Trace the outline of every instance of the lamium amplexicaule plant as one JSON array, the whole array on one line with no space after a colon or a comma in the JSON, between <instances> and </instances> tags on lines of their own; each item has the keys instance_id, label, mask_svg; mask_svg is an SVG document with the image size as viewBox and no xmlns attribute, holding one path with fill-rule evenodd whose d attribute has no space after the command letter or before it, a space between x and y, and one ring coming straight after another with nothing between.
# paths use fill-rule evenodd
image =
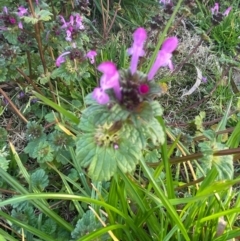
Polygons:
<instances>
[{"instance_id":1,"label":"lamium amplexicaule plant","mask_svg":"<svg viewBox=\"0 0 240 241\"><path fill-rule=\"evenodd\" d=\"M144 44L147 38L147 33L145 29L140 27L133 34L133 42L132 47L128 49L128 53L131 57L130 68L126 69L118 70L115 63L108 61L101 63L97 69L104 74L100 77L100 86L95 88L93 92L86 97L86 103L89 106L83 111L80 122L79 127L83 132L78 138L76 151L80 164L84 167L88 167L88 173L93 180L103 181L108 180L121 169L125 173L134 171L139 160L143 158L143 151L149 144L154 145L157 149L165 140L165 135L161 125L157 118L162 116L163 111L161 105L156 99L161 93L160 84L153 80L159 68L167 66L173 70L172 53L177 47L178 43L178 39L174 37L167 38L164 42L151 69L147 74L142 72L137 69L139 58L145 55Z\"/></svg>"},{"instance_id":2,"label":"lamium amplexicaule plant","mask_svg":"<svg viewBox=\"0 0 240 241\"><path fill-rule=\"evenodd\" d=\"M203 37L182 60L177 54L183 44L180 28L189 14L180 16L183 11L205 11L213 22L208 33L210 37L216 35L215 26L225 29L227 22L235 17L237 1L220 14L221 3L195 1L151 0L145 15L138 18L135 13L144 6L145 1L129 0L116 1L98 0L59 1L52 0L4 2L0 16L0 83L0 91L2 96L1 117L7 124L0 127L0 190L2 194L0 204L0 240L6 241L29 240L59 241L118 240L136 241L169 240L187 241L212 240L216 241L235 240L240 236L238 216L240 209L240 197L234 185L240 181L232 161L238 161L239 148L240 122L232 128L226 128L240 118L237 114L229 121L230 116L239 109L239 103L232 97L225 105L222 117L214 127L204 123L207 111L202 111L193 119L195 130L194 136L169 126L165 117L163 96L166 92L166 80L172 80L170 87L174 89L174 81L180 82L180 73L185 65L192 65L190 58L204 41ZM24 147L17 150L12 134L7 136L13 124L3 114L13 110L24 124L25 139ZM209 75L204 77L198 65L197 80L192 89L181 99L188 97L204 84L208 90L216 80L216 88L225 76L216 62L219 73L203 70ZM109 59L105 56L114 56L106 43L117 36L116 41L112 43L118 56ZM137 21L153 17L157 30ZM125 37L132 29L132 45L126 48ZM235 51L235 42L224 48ZM120 51L118 41L121 37L123 41ZM11 82L11 92L4 88ZM122 12L121 6L130 7ZM167 27L158 29L160 23ZM197 106L192 99L191 106ZM224 135L231 132L230 138ZM223 66L230 70L232 66Z\"/></svg>"}]
</instances>

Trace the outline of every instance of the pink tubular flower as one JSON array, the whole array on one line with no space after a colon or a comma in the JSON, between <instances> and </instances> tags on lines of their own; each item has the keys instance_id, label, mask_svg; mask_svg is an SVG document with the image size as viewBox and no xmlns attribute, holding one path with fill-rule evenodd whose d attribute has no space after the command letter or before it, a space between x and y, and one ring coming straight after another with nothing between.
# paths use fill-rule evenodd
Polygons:
<instances>
[{"instance_id":1,"label":"pink tubular flower","mask_svg":"<svg viewBox=\"0 0 240 241\"><path fill-rule=\"evenodd\" d=\"M116 96L120 101L121 97L121 93L119 81L119 74L115 64L111 62L104 62L100 64L97 69L104 74L102 76L100 79L100 85L103 90L110 89L112 88L113 89Z\"/></svg>"},{"instance_id":2,"label":"pink tubular flower","mask_svg":"<svg viewBox=\"0 0 240 241\"><path fill-rule=\"evenodd\" d=\"M74 16L72 14L69 19L69 23L72 27L74 24Z\"/></svg>"},{"instance_id":3,"label":"pink tubular flower","mask_svg":"<svg viewBox=\"0 0 240 241\"><path fill-rule=\"evenodd\" d=\"M91 64L94 64L95 62L95 57L97 54L97 52L93 50L90 51L84 56L88 58Z\"/></svg>"},{"instance_id":4,"label":"pink tubular flower","mask_svg":"<svg viewBox=\"0 0 240 241\"><path fill-rule=\"evenodd\" d=\"M223 14L224 16L228 16L230 12L232 9L232 7L231 6L227 8Z\"/></svg>"},{"instance_id":5,"label":"pink tubular flower","mask_svg":"<svg viewBox=\"0 0 240 241\"><path fill-rule=\"evenodd\" d=\"M105 93L103 89L99 87L96 87L93 92L92 95L93 97L98 103L103 105L108 103L110 99L109 100L109 96Z\"/></svg>"},{"instance_id":6,"label":"pink tubular flower","mask_svg":"<svg viewBox=\"0 0 240 241\"><path fill-rule=\"evenodd\" d=\"M219 11L219 3L215 3L214 7L212 8L211 9L211 13L214 15L218 15ZM228 16L228 15L230 12L232 8L231 6L227 8L223 14L223 16Z\"/></svg>"},{"instance_id":7,"label":"pink tubular flower","mask_svg":"<svg viewBox=\"0 0 240 241\"><path fill-rule=\"evenodd\" d=\"M139 57L144 56L145 52L143 49L145 40L146 40L147 36L146 30L145 29L140 27L141 28L136 29L134 33L133 34L133 39L134 39L132 47L128 49L128 54L131 55L132 55L130 67L131 73L134 74L137 70L137 66L139 58Z\"/></svg>"},{"instance_id":8,"label":"pink tubular flower","mask_svg":"<svg viewBox=\"0 0 240 241\"><path fill-rule=\"evenodd\" d=\"M56 66L59 67L60 67L61 64L65 62L65 60L64 56L70 54L70 52L68 51L66 52L65 52L58 57L56 61Z\"/></svg>"},{"instance_id":9,"label":"pink tubular flower","mask_svg":"<svg viewBox=\"0 0 240 241\"><path fill-rule=\"evenodd\" d=\"M7 15L8 15L8 9L5 5L3 8L3 12Z\"/></svg>"},{"instance_id":10,"label":"pink tubular flower","mask_svg":"<svg viewBox=\"0 0 240 241\"><path fill-rule=\"evenodd\" d=\"M211 9L211 13L214 14L218 14L219 10L219 3L215 3L214 7L212 8Z\"/></svg>"},{"instance_id":11,"label":"pink tubular flower","mask_svg":"<svg viewBox=\"0 0 240 241\"><path fill-rule=\"evenodd\" d=\"M76 24L76 28L80 30L83 30L85 28L83 24L82 23L82 19L80 15L78 14L77 13L75 20Z\"/></svg>"},{"instance_id":12,"label":"pink tubular flower","mask_svg":"<svg viewBox=\"0 0 240 241\"><path fill-rule=\"evenodd\" d=\"M71 42L72 40L72 32L70 30L66 30L66 33L67 35L65 39L67 39L65 40Z\"/></svg>"},{"instance_id":13,"label":"pink tubular flower","mask_svg":"<svg viewBox=\"0 0 240 241\"><path fill-rule=\"evenodd\" d=\"M24 16L27 12L28 10L22 6L21 5L18 9L18 16L20 17Z\"/></svg>"},{"instance_id":14,"label":"pink tubular flower","mask_svg":"<svg viewBox=\"0 0 240 241\"><path fill-rule=\"evenodd\" d=\"M173 70L173 64L171 60L172 56L172 52L177 48L178 43L178 39L175 37L171 37L167 39L166 39L162 45L162 47L160 51L159 51L156 59L153 65L148 74L148 80L152 80L154 76L160 67L164 67L167 66L171 69L169 70Z\"/></svg>"},{"instance_id":15,"label":"pink tubular flower","mask_svg":"<svg viewBox=\"0 0 240 241\"><path fill-rule=\"evenodd\" d=\"M23 29L23 25L21 21L19 22L18 23L18 27L19 29Z\"/></svg>"},{"instance_id":16,"label":"pink tubular flower","mask_svg":"<svg viewBox=\"0 0 240 241\"><path fill-rule=\"evenodd\" d=\"M64 28L67 28L68 24L67 26L67 23L62 15L59 15L60 21L62 22L62 26L60 27Z\"/></svg>"},{"instance_id":17,"label":"pink tubular flower","mask_svg":"<svg viewBox=\"0 0 240 241\"><path fill-rule=\"evenodd\" d=\"M104 74L102 76L100 79L100 87L95 88L92 95L95 100L100 104L104 104L108 103L110 99L108 95L105 91L105 90L109 89L113 89L114 93L118 100L121 100L121 91L119 81L119 74L115 64L111 62L104 62L100 64L97 69Z\"/></svg>"}]
</instances>

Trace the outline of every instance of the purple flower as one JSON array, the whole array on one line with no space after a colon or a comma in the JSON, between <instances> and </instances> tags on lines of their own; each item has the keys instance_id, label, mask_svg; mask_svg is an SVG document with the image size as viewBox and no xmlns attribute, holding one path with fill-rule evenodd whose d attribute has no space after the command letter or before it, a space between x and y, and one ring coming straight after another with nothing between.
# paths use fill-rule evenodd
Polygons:
<instances>
[{"instance_id":1,"label":"purple flower","mask_svg":"<svg viewBox=\"0 0 240 241\"><path fill-rule=\"evenodd\" d=\"M115 64L111 62L103 62L98 66L98 70L103 73L103 74L100 79L100 87L95 88L93 92L93 98L100 104L104 104L108 103L110 99L105 90L109 89L113 89L114 93L118 100L121 100L121 91L119 81L119 74Z\"/></svg>"},{"instance_id":2,"label":"purple flower","mask_svg":"<svg viewBox=\"0 0 240 241\"><path fill-rule=\"evenodd\" d=\"M136 29L134 33L133 34L133 39L134 39L132 47L128 49L128 54L131 55L132 55L130 67L131 73L134 74L137 70L137 68L139 57L143 56L145 53L145 51L143 50L145 39L146 41L147 35L146 31L145 29L140 27L141 28Z\"/></svg>"},{"instance_id":3,"label":"purple flower","mask_svg":"<svg viewBox=\"0 0 240 241\"><path fill-rule=\"evenodd\" d=\"M21 21L19 22L18 23L18 27L19 29L23 29L23 25Z\"/></svg>"},{"instance_id":4,"label":"purple flower","mask_svg":"<svg viewBox=\"0 0 240 241\"><path fill-rule=\"evenodd\" d=\"M218 14L219 10L219 3L215 3L214 7L212 8L211 9L212 14L215 15L213 14Z\"/></svg>"},{"instance_id":5,"label":"purple flower","mask_svg":"<svg viewBox=\"0 0 240 241\"><path fill-rule=\"evenodd\" d=\"M109 96L105 93L103 89L99 87L96 87L93 92L92 95L93 97L98 103L103 105L108 103L110 99L109 100Z\"/></svg>"},{"instance_id":6,"label":"purple flower","mask_svg":"<svg viewBox=\"0 0 240 241\"><path fill-rule=\"evenodd\" d=\"M39 99L37 98L32 98L30 102L34 104L35 103L39 101Z\"/></svg>"},{"instance_id":7,"label":"purple flower","mask_svg":"<svg viewBox=\"0 0 240 241\"><path fill-rule=\"evenodd\" d=\"M27 12L28 10L22 6L21 5L18 9L18 16L20 17L24 16Z\"/></svg>"},{"instance_id":8,"label":"purple flower","mask_svg":"<svg viewBox=\"0 0 240 241\"><path fill-rule=\"evenodd\" d=\"M16 24L16 19L12 17L9 17L9 22L12 24Z\"/></svg>"},{"instance_id":9,"label":"purple flower","mask_svg":"<svg viewBox=\"0 0 240 241\"><path fill-rule=\"evenodd\" d=\"M203 83L207 83L207 77L205 77L203 76L201 80Z\"/></svg>"},{"instance_id":10,"label":"purple flower","mask_svg":"<svg viewBox=\"0 0 240 241\"><path fill-rule=\"evenodd\" d=\"M74 16L72 14L70 17L69 23L72 27L74 24Z\"/></svg>"},{"instance_id":11,"label":"purple flower","mask_svg":"<svg viewBox=\"0 0 240 241\"><path fill-rule=\"evenodd\" d=\"M218 15L219 13L219 3L215 3L214 7L212 8L211 9L211 13L214 15ZM227 8L223 14L223 16L228 16L228 15L230 12L232 8L231 6Z\"/></svg>"},{"instance_id":12,"label":"purple flower","mask_svg":"<svg viewBox=\"0 0 240 241\"><path fill-rule=\"evenodd\" d=\"M3 12L7 15L8 15L8 9L5 5L3 8Z\"/></svg>"},{"instance_id":13,"label":"purple flower","mask_svg":"<svg viewBox=\"0 0 240 241\"><path fill-rule=\"evenodd\" d=\"M65 20L63 16L59 15L60 21L61 21L63 25L62 24L62 28L67 28L67 26L68 26L66 21Z\"/></svg>"},{"instance_id":14,"label":"purple flower","mask_svg":"<svg viewBox=\"0 0 240 241\"><path fill-rule=\"evenodd\" d=\"M102 76L100 79L100 85L103 90L110 89L112 88L113 89L116 96L120 101L121 97L121 93L119 81L119 74L115 64L111 62L104 62L100 64L97 69L104 74Z\"/></svg>"},{"instance_id":15,"label":"purple flower","mask_svg":"<svg viewBox=\"0 0 240 241\"><path fill-rule=\"evenodd\" d=\"M228 16L228 15L232 9L231 5L230 7L227 8L223 14L224 16Z\"/></svg>"},{"instance_id":16,"label":"purple flower","mask_svg":"<svg viewBox=\"0 0 240 241\"><path fill-rule=\"evenodd\" d=\"M67 42L68 41L71 42L72 40L72 32L70 30L66 30L67 37L65 38Z\"/></svg>"},{"instance_id":17,"label":"purple flower","mask_svg":"<svg viewBox=\"0 0 240 241\"><path fill-rule=\"evenodd\" d=\"M66 61L64 56L70 54L70 52L68 51L66 52L65 52L58 57L56 61L56 66L59 67L60 67L60 65Z\"/></svg>"},{"instance_id":18,"label":"purple flower","mask_svg":"<svg viewBox=\"0 0 240 241\"><path fill-rule=\"evenodd\" d=\"M95 56L97 55L97 52L93 50L90 51L84 56L88 58L91 64L94 64L95 60Z\"/></svg>"},{"instance_id":19,"label":"purple flower","mask_svg":"<svg viewBox=\"0 0 240 241\"><path fill-rule=\"evenodd\" d=\"M164 5L172 3L171 2L171 0L161 0L158 2L163 4Z\"/></svg>"},{"instance_id":20,"label":"purple flower","mask_svg":"<svg viewBox=\"0 0 240 241\"><path fill-rule=\"evenodd\" d=\"M25 94L23 91L21 91L18 96L20 100L21 99L24 98Z\"/></svg>"},{"instance_id":21,"label":"purple flower","mask_svg":"<svg viewBox=\"0 0 240 241\"><path fill-rule=\"evenodd\" d=\"M163 44L161 49L158 53L157 57L153 65L148 74L148 80L152 80L154 76L160 67L164 67L167 66L171 69L169 70L173 70L173 64L171 59L172 57L172 53L177 47L178 43L178 39L175 37L171 37L167 39L166 39Z\"/></svg>"},{"instance_id":22,"label":"purple flower","mask_svg":"<svg viewBox=\"0 0 240 241\"><path fill-rule=\"evenodd\" d=\"M85 28L83 24L82 23L82 19L80 15L78 13L76 16L75 22L76 20L76 28L80 30L83 30Z\"/></svg>"}]
</instances>

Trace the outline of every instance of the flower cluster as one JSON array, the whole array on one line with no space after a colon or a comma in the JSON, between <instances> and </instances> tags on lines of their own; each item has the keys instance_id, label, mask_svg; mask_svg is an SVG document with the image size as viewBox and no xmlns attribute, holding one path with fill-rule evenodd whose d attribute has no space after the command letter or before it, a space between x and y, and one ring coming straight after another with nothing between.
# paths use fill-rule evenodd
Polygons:
<instances>
[{"instance_id":1,"label":"flower cluster","mask_svg":"<svg viewBox=\"0 0 240 241\"><path fill-rule=\"evenodd\" d=\"M93 64L94 64L95 60L95 56L97 55L96 51L92 50L91 50L84 55L84 53L76 47L71 50L72 51L67 51L63 53L57 58L55 63L57 67L61 67L59 66L66 61L66 56L69 55L69 57L71 60L76 59L78 59L80 62L85 60L86 58L89 59L90 63Z\"/></svg>"},{"instance_id":2,"label":"flower cluster","mask_svg":"<svg viewBox=\"0 0 240 241\"><path fill-rule=\"evenodd\" d=\"M65 21L64 17L60 15L59 17L62 24L61 28L65 30L66 34L66 40L71 42L72 40L72 36L77 32L80 30L84 30L85 28L82 22L82 17L78 14L74 14L76 15L71 15L68 22Z\"/></svg>"},{"instance_id":3,"label":"flower cluster","mask_svg":"<svg viewBox=\"0 0 240 241\"><path fill-rule=\"evenodd\" d=\"M128 50L128 54L131 55L130 69L127 71L119 71L114 63L110 62L103 62L98 66L98 70L103 73L103 74L100 80L100 87L96 87L93 92L93 97L98 103L103 105L108 103L110 100L110 94L109 90L113 90L114 96L117 101L128 109L133 109L149 95L152 90L150 85L159 68L168 66L170 70L173 70L173 64L171 59L173 51L177 48L178 43L178 39L175 37L170 37L165 40L162 46L157 55L157 57L148 74L146 76L142 73L137 71L137 67L138 63L140 57L144 56L145 53L144 48L144 44L147 38L147 33L145 29L140 27L133 32L133 42L132 46Z\"/></svg>"},{"instance_id":4,"label":"flower cluster","mask_svg":"<svg viewBox=\"0 0 240 241\"><path fill-rule=\"evenodd\" d=\"M7 7L5 5L3 8L3 15L1 16L1 20L2 18L6 27L1 27L2 30L7 30L6 26L7 27L9 25L13 25L18 24L18 28L21 29L23 29L23 25L21 21L16 19L22 17L28 13L28 11L25 7L21 6L18 9L17 15L14 16L14 14L10 14Z\"/></svg>"},{"instance_id":5,"label":"flower cluster","mask_svg":"<svg viewBox=\"0 0 240 241\"><path fill-rule=\"evenodd\" d=\"M215 3L214 7L210 9L213 16L213 23L216 24L220 24L218 23L222 21L224 17L228 16L232 8L231 6L226 9L223 13L219 12L219 3Z\"/></svg>"}]
</instances>

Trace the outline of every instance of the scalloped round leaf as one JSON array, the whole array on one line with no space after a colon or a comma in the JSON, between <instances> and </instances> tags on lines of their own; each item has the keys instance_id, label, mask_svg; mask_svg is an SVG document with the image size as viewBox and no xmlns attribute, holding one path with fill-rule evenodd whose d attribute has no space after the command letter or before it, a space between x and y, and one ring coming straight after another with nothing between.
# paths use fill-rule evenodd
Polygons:
<instances>
[{"instance_id":1,"label":"scalloped round leaf","mask_svg":"<svg viewBox=\"0 0 240 241\"><path fill-rule=\"evenodd\" d=\"M228 179L232 179L233 177L234 172L233 163L233 157L232 155L220 156L213 156L212 153L217 150L223 150L227 148L224 144L220 143L205 142L200 144L199 144L201 151L204 155L200 160L200 165L205 174L213 167L217 167L216 168L218 172L218 179L221 180ZM197 174L198 176L202 176L200 170L197 170Z\"/></svg>"},{"instance_id":2,"label":"scalloped round leaf","mask_svg":"<svg viewBox=\"0 0 240 241\"><path fill-rule=\"evenodd\" d=\"M128 140L129 142L134 143L134 145L140 149L143 149L146 145L146 138L144 134L144 129L142 128L135 128L135 127L131 125L125 124L122 129L121 137L125 139L123 140Z\"/></svg>"},{"instance_id":3,"label":"scalloped round leaf","mask_svg":"<svg viewBox=\"0 0 240 241\"><path fill-rule=\"evenodd\" d=\"M141 127L141 126L146 124L153 119L153 111L151 105L147 102L141 102L138 106L130 116L130 117L132 121L136 128L137 127Z\"/></svg>"},{"instance_id":4,"label":"scalloped round leaf","mask_svg":"<svg viewBox=\"0 0 240 241\"><path fill-rule=\"evenodd\" d=\"M125 173L134 171L136 167L136 164L138 164L140 158L142 158L142 153L140 149L136 146L134 142L128 141L130 142L125 141L124 144L122 142L119 146L119 149L115 151L115 157L117 162L117 166Z\"/></svg>"},{"instance_id":5,"label":"scalloped round leaf","mask_svg":"<svg viewBox=\"0 0 240 241\"><path fill-rule=\"evenodd\" d=\"M103 105L93 104L84 110L82 114L81 120L78 126L81 130L88 132L90 132L94 131L96 125L100 125L107 122L106 120L108 120L110 114L107 108L107 106Z\"/></svg>"},{"instance_id":6,"label":"scalloped round leaf","mask_svg":"<svg viewBox=\"0 0 240 241\"><path fill-rule=\"evenodd\" d=\"M91 134L84 134L77 140L76 145L76 154L77 158L79 161L81 166L85 167L89 166L93 159L96 155L96 152L97 146L95 145L94 138L93 134L89 133Z\"/></svg>"},{"instance_id":7,"label":"scalloped round leaf","mask_svg":"<svg viewBox=\"0 0 240 241\"><path fill-rule=\"evenodd\" d=\"M116 160L115 153L118 150L114 150L113 147L109 148L99 147L97 147L95 156L93 157L89 167L88 172L89 176L95 181L107 181L116 173L117 169L117 164Z\"/></svg>"},{"instance_id":8,"label":"scalloped round leaf","mask_svg":"<svg viewBox=\"0 0 240 241\"><path fill-rule=\"evenodd\" d=\"M146 128L146 133L152 141L154 145L158 146L160 144L164 143L165 139L165 134L160 123L159 123L157 119L153 118L151 122L149 122L147 127Z\"/></svg>"},{"instance_id":9,"label":"scalloped round leaf","mask_svg":"<svg viewBox=\"0 0 240 241\"><path fill-rule=\"evenodd\" d=\"M37 170L33 173L32 173L30 177L31 185L36 188L38 188L42 191L48 186L49 182L48 176L44 170L43 169L39 169Z\"/></svg>"},{"instance_id":10,"label":"scalloped round leaf","mask_svg":"<svg viewBox=\"0 0 240 241\"><path fill-rule=\"evenodd\" d=\"M123 121L127 119L130 113L129 112L129 111L123 109L120 105L116 104L110 109L110 112L109 121Z\"/></svg>"},{"instance_id":11,"label":"scalloped round leaf","mask_svg":"<svg viewBox=\"0 0 240 241\"><path fill-rule=\"evenodd\" d=\"M150 104L153 112L153 114L155 117L160 116L162 116L163 112L163 108L162 107L158 101L154 101L150 102Z\"/></svg>"},{"instance_id":12,"label":"scalloped round leaf","mask_svg":"<svg viewBox=\"0 0 240 241\"><path fill-rule=\"evenodd\" d=\"M78 128L85 132L93 132L95 130L95 126L94 117L95 116L89 115L90 116L83 114L81 118L80 122L78 126Z\"/></svg>"}]
</instances>

